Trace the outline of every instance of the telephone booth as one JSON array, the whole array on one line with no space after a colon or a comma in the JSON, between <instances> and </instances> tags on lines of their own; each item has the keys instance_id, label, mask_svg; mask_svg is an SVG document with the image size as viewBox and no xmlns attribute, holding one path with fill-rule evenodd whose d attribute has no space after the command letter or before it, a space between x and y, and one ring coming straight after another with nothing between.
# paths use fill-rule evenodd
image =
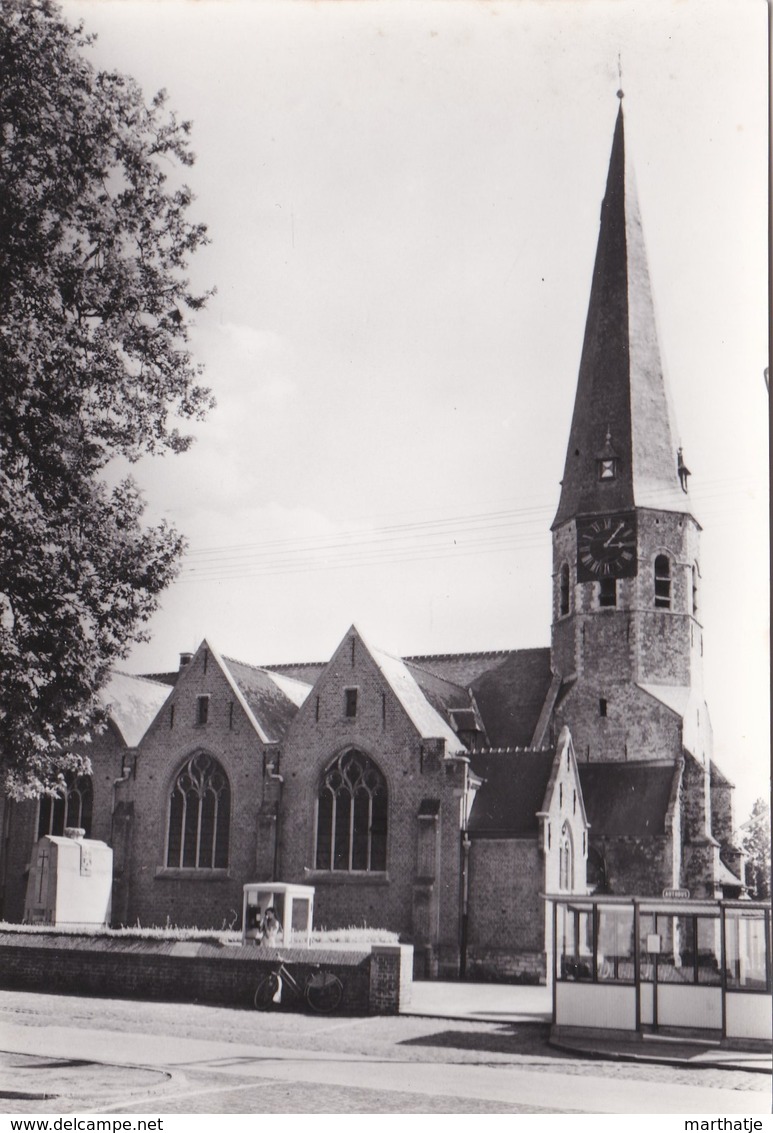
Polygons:
<instances>
[{"instance_id":1,"label":"telephone booth","mask_svg":"<svg viewBox=\"0 0 773 1133\"><path fill-rule=\"evenodd\" d=\"M280 928L273 943L277 945L309 947L313 915L314 887L297 884L288 884L273 882L245 884L243 892L242 944L262 943L266 911L273 909Z\"/></svg>"}]
</instances>

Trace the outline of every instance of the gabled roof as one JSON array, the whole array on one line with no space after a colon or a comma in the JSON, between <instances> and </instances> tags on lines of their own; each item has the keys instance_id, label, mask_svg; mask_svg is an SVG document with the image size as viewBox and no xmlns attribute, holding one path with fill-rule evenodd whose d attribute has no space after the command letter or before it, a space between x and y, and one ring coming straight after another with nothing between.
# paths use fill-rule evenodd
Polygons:
<instances>
[{"instance_id":1,"label":"gabled roof","mask_svg":"<svg viewBox=\"0 0 773 1133\"><path fill-rule=\"evenodd\" d=\"M311 686L282 674L276 673L229 658L223 657L223 662L261 728L268 742L279 742L283 737L290 723L311 690Z\"/></svg>"},{"instance_id":2,"label":"gabled roof","mask_svg":"<svg viewBox=\"0 0 773 1133\"><path fill-rule=\"evenodd\" d=\"M641 219L632 168L625 147L622 101L614 132L574 408L559 505L554 526L580 514L607 513L641 506L690 513L689 499L680 486L678 470L678 441L660 354ZM617 458L618 473L613 481L600 482L597 459L612 454Z\"/></svg>"},{"instance_id":3,"label":"gabled roof","mask_svg":"<svg viewBox=\"0 0 773 1133\"><path fill-rule=\"evenodd\" d=\"M666 833L666 819L672 794L674 778L678 773L678 765L609 763L599 764L579 763L580 780L588 819L594 840L600 837L657 835Z\"/></svg>"},{"instance_id":4,"label":"gabled roof","mask_svg":"<svg viewBox=\"0 0 773 1133\"><path fill-rule=\"evenodd\" d=\"M472 771L483 779L472 806L468 827L471 837L536 837L539 829L537 814L543 807L555 757L555 750L533 751L510 751L487 751L470 753Z\"/></svg>"},{"instance_id":5,"label":"gabled roof","mask_svg":"<svg viewBox=\"0 0 773 1133\"><path fill-rule=\"evenodd\" d=\"M114 671L99 695L104 706L108 709L109 717L120 733L128 747L136 747L171 692L169 685L146 678Z\"/></svg>"},{"instance_id":6,"label":"gabled roof","mask_svg":"<svg viewBox=\"0 0 773 1133\"><path fill-rule=\"evenodd\" d=\"M365 640L356 628L351 628L358 636L394 693L404 710L422 738L439 738L446 742L446 753L450 755L466 753L466 749L447 721L425 696L416 679L415 675L402 660L373 647Z\"/></svg>"},{"instance_id":7,"label":"gabled roof","mask_svg":"<svg viewBox=\"0 0 773 1133\"><path fill-rule=\"evenodd\" d=\"M353 626L422 737L446 739L449 753L467 751L456 733L478 731L488 747L499 748L526 747L530 744L551 684L550 648L421 656L402 659L372 647ZM209 645L210 651L218 659L264 743L281 741L287 726L328 664L317 662L257 666L221 656ZM175 684L185 672L185 667L178 673L158 674L155 680Z\"/></svg>"}]
</instances>

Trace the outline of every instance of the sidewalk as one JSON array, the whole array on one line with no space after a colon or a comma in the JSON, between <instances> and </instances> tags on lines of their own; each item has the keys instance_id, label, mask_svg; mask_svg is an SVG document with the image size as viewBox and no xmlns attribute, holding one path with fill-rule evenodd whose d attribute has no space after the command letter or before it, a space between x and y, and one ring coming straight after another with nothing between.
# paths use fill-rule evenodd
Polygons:
<instances>
[{"instance_id":1,"label":"sidewalk","mask_svg":"<svg viewBox=\"0 0 773 1133\"><path fill-rule=\"evenodd\" d=\"M484 1021L500 1023L530 1023L548 1025L552 1022L552 1003L550 987L536 986L420 981L413 984L411 1004L400 1014L468 1021ZM568 1053L594 1059L651 1063L699 1069L724 1069L773 1074L773 1058L770 1051L747 1051L726 1049L717 1045L653 1036L638 1039L621 1032L619 1036L602 1038L584 1037L551 1038L550 1046Z\"/></svg>"},{"instance_id":2,"label":"sidewalk","mask_svg":"<svg viewBox=\"0 0 773 1133\"><path fill-rule=\"evenodd\" d=\"M651 1063L683 1067L698 1070L713 1069L741 1071L771 1075L773 1071L773 1059L770 1052L736 1050L708 1044L648 1035L640 1040L625 1037L615 1038L562 1037L549 1039L549 1045L564 1052L589 1058L613 1061Z\"/></svg>"},{"instance_id":3,"label":"sidewalk","mask_svg":"<svg viewBox=\"0 0 773 1133\"><path fill-rule=\"evenodd\" d=\"M410 1004L400 1013L405 1015L473 1021L550 1024L552 1018L551 988L540 985L518 985L431 981L413 981Z\"/></svg>"}]
</instances>

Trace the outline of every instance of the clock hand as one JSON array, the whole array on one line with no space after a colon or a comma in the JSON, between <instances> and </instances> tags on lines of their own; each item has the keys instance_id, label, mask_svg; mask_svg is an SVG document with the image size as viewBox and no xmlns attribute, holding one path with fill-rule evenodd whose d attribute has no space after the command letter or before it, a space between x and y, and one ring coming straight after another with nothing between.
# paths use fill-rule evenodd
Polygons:
<instances>
[{"instance_id":1,"label":"clock hand","mask_svg":"<svg viewBox=\"0 0 773 1133\"><path fill-rule=\"evenodd\" d=\"M624 527L624 523L620 522L614 532L612 533L603 545L604 548L608 548L613 540L622 529Z\"/></svg>"}]
</instances>

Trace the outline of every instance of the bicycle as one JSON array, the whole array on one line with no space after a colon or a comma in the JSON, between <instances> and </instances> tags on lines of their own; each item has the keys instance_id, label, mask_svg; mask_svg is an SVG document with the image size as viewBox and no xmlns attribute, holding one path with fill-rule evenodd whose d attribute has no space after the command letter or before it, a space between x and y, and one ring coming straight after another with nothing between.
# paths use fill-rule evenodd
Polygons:
<instances>
[{"instance_id":1,"label":"bicycle","mask_svg":"<svg viewBox=\"0 0 773 1133\"><path fill-rule=\"evenodd\" d=\"M344 988L340 979L332 972L321 970L312 973L302 986L286 966L284 959L280 957L277 967L262 978L258 984L253 998L254 1008L265 1010L279 1004L285 987L289 989L296 997L302 999L310 1009L318 1013L329 1013L335 1011L339 1006L343 997Z\"/></svg>"}]
</instances>

